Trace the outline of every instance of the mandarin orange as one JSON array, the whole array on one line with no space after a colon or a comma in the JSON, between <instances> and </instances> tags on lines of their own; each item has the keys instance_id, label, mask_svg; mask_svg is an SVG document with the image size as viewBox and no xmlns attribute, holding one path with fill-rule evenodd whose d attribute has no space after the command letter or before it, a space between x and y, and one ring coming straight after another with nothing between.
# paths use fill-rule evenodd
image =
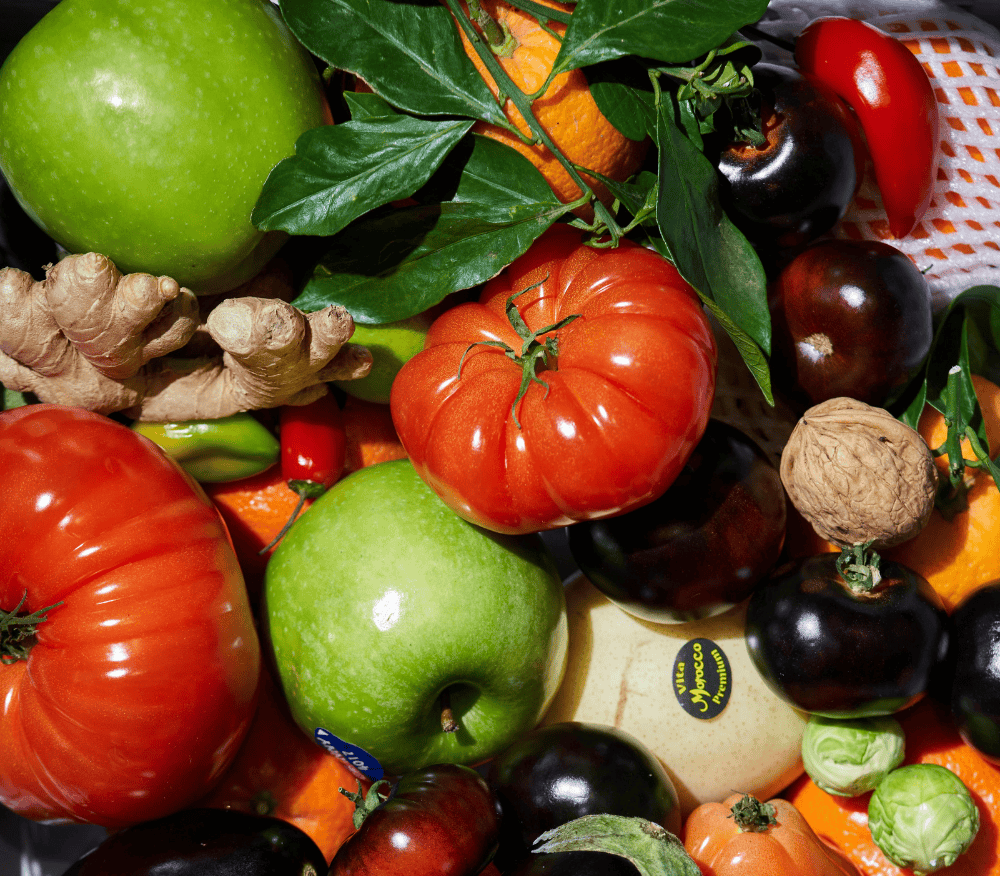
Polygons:
<instances>
[{"instance_id":1,"label":"mandarin orange","mask_svg":"<svg viewBox=\"0 0 1000 876\"><path fill-rule=\"evenodd\" d=\"M294 721L278 687L269 672L263 674L259 705L249 732L234 761L215 788L199 805L274 816L294 824L308 834L318 845L329 863L342 843L354 832L353 819L354 803L339 792L339 788L357 793L359 777L340 759L328 753L305 734ZM362 787L367 789L371 782L362 778Z\"/></svg>"},{"instance_id":2,"label":"mandarin orange","mask_svg":"<svg viewBox=\"0 0 1000 876\"><path fill-rule=\"evenodd\" d=\"M542 95L534 100L532 110L539 124L569 161L614 180L625 180L640 167L649 143L630 140L619 132L600 111L590 91L586 77L580 68L557 75ZM506 73L525 94L532 95L544 86L557 56L566 26L551 22L553 34L544 29L534 17L498 0L482 0L481 7L511 36L510 45L498 58ZM472 131L489 136L512 147L525 156L540 170L559 199L566 204L580 197L581 190L550 150L541 144L528 145L515 135L497 126L479 121ZM462 32L463 47L494 94L499 95L498 85ZM528 123L508 98L504 105L504 114L524 134L529 135ZM606 187L584 173L584 178L602 202L611 203L611 196ZM544 5L569 13L573 5L547 0L540 0Z\"/></svg>"},{"instance_id":3,"label":"mandarin orange","mask_svg":"<svg viewBox=\"0 0 1000 876\"><path fill-rule=\"evenodd\" d=\"M906 753L904 763L933 763L947 768L959 776L968 788L980 812L980 829L972 845L951 867L938 871L943 876L1000 876L1000 769L984 761L973 749L962 742L945 707L926 697L914 706L896 715L905 730ZM803 776L791 785L782 795L796 806L819 836L839 849L867 876L912 876L912 871L898 868L889 861L875 844L868 829L867 809L870 793L854 798L843 798L828 794L812 782L808 776Z\"/></svg>"}]
</instances>

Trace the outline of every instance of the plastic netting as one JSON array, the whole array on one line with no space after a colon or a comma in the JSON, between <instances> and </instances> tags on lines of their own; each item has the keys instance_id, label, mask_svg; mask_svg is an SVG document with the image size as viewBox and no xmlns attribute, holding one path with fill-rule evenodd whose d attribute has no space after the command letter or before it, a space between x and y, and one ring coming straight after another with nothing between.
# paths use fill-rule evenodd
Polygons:
<instances>
[{"instance_id":1,"label":"plastic netting","mask_svg":"<svg viewBox=\"0 0 1000 876\"><path fill-rule=\"evenodd\" d=\"M871 168L850 210L834 232L834 236L885 240L907 254L926 274L937 308L965 289L978 284L1000 285L1000 31L975 15L940 3L915 0L844 0L840 2L799 2L772 0L760 29L790 40L811 20L823 14L841 14L863 19L902 40L921 62L933 82L941 117L940 163L932 202L921 222L908 237L898 240L891 238Z\"/></svg>"},{"instance_id":2,"label":"plastic netting","mask_svg":"<svg viewBox=\"0 0 1000 876\"><path fill-rule=\"evenodd\" d=\"M926 275L935 308L940 308L965 289L982 284L1000 285L1000 30L970 13L933 0L772 0L760 27L764 32L791 42L810 21L822 15L844 15L865 20L901 39L920 60L934 84L941 115L940 163L933 198L926 214L910 236L898 240L891 237L871 168L845 217L831 233L835 237L884 240L907 254ZM769 406L727 335L717 330L720 348L719 378L713 415L746 431L776 462L798 415L782 404ZM766 60L791 64L791 56L778 48L763 46Z\"/></svg>"}]
</instances>

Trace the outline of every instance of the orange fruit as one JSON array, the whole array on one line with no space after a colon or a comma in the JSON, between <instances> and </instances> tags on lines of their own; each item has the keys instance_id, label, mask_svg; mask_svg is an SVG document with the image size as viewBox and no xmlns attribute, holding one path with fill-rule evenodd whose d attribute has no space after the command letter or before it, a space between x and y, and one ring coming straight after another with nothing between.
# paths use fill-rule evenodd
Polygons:
<instances>
[{"instance_id":1,"label":"orange fruit","mask_svg":"<svg viewBox=\"0 0 1000 876\"><path fill-rule=\"evenodd\" d=\"M279 689L268 672L263 675L259 705L249 732L234 761L215 788L199 805L269 815L288 821L303 830L316 842L329 862L340 846L354 831L353 821L354 803L338 791L340 787L352 792L358 792L358 777L342 760L327 752L305 734L292 719ZM362 786L366 791L371 783L362 778Z\"/></svg>"},{"instance_id":2,"label":"orange fruit","mask_svg":"<svg viewBox=\"0 0 1000 876\"><path fill-rule=\"evenodd\" d=\"M947 610L951 611L964 596L993 581L1000 579L1000 551L995 547L1000 540L1000 491L986 470L967 468L967 508L948 518L938 509L934 510L927 525L915 538L881 553L883 557L903 564L925 577L940 596ZM798 512L791 508L786 535L786 554L792 558L839 549L816 534ZM973 375L973 382L982 411L989 444L995 454L1000 445L1000 387L977 375ZM918 423L918 432L933 450L944 443L947 428L942 414L927 405ZM968 459L975 459L967 440L963 440L963 455ZM943 456L934 460L943 473L947 467L947 457Z\"/></svg>"},{"instance_id":3,"label":"orange fruit","mask_svg":"<svg viewBox=\"0 0 1000 876\"><path fill-rule=\"evenodd\" d=\"M987 471L980 469L966 469L968 482L967 507L949 520L936 508L926 527L913 539L885 552L884 556L910 567L925 577L941 597L949 611L966 595L993 581L1000 579L1000 551L996 548L1000 539L1000 491ZM988 440L994 452L1000 447L1000 387L974 374L973 381L983 414ZM946 427L942 414L927 406L921 417L917 430L933 450L945 441ZM963 439L963 455L970 459L975 458ZM939 457L936 461L943 472L947 466L947 457Z\"/></svg>"},{"instance_id":4,"label":"orange fruit","mask_svg":"<svg viewBox=\"0 0 1000 876\"><path fill-rule=\"evenodd\" d=\"M914 706L896 715L904 729L906 750L904 764L933 763L948 768L960 777L969 790L980 812L980 829L971 846L952 866L938 871L943 876L1000 876L1000 769L988 763L960 739L946 708L926 697ZM843 798L828 794L813 783L807 776L802 776L781 795L794 804L820 837L841 850L865 876L911 876L912 870L898 868L886 859L871 837L868 827L867 809L870 793L854 798Z\"/></svg>"},{"instance_id":5,"label":"orange fruit","mask_svg":"<svg viewBox=\"0 0 1000 876\"><path fill-rule=\"evenodd\" d=\"M575 69L556 76L544 93L533 102L532 110L538 122L555 144L572 163L615 180L625 180L640 167L649 143L627 139L603 116L593 98L583 71ZM566 26L552 22L551 27L557 36L544 30L535 18L499 0L482 0L481 6L510 36L509 44L498 58L506 73L525 94L531 95L544 85L557 56ZM484 134L510 146L525 156L540 170L559 199L566 204L580 197L581 190L548 148L539 144L527 145L520 138L497 126L480 121L472 128L473 132ZM465 50L495 96L499 94L497 84L464 34L460 32ZM523 134L529 135L528 123L508 98L503 107L505 115ZM584 173L584 178L603 202L610 204L612 198L606 187ZM574 6L549 0L540 0L546 7L571 12Z\"/></svg>"},{"instance_id":6,"label":"orange fruit","mask_svg":"<svg viewBox=\"0 0 1000 876\"><path fill-rule=\"evenodd\" d=\"M407 455L399 439L392 421L389 405L348 397L343 408L344 425L347 438L347 456L344 474L381 462L403 458Z\"/></svg>"}]
</instances>

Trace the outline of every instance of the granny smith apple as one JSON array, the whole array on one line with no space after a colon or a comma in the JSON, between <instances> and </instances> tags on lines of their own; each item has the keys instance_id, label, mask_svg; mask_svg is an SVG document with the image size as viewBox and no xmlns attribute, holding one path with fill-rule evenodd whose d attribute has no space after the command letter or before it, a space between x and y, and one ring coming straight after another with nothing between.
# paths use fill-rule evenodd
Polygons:
<instances>
[{"instance_id":1,"label":"granny smith apple","mask_svg":"<svg viewBox=\"0 0 1000 876\"><path fill-rule=\"evenodd\" d=\"M296 721L320 743L372 776L397 775L429 764L449 762L473 764L490 758L540 721L563 676L568 643L564 592L552 558L538 537L507 537L485 531L459 518L423 483L407 459L381 463L355 472L334 485L298 519L272 556L266 571L264 609L267 632L281 684ZM445 729L449 706L453 724Z\"/></svg>"},{"instance_id":2,"label":"granny smith apple","mask_svg":"<svg viewBox=\"0 0 1000 876\"><path fill-rule=\"evenodd\" d=\"M434 309L417 314L404 320L380 324L365 324L356 322L352 341L365 347L372 353L373 363L370 372L362 378L346 381L337 381L336 385L348 394L363 400L385 404L389 403L392 384L397 373L408 360L422 350L428 330L438 311Z\"/></svg>"},{"instance_id":3,"label":"granny smith apple","mask_svg":"<svg viewBox=\"0 0 1000 876\"><path fill-rule=\"evenodd\" d=\"M162 0L144 5L130 0L63 0L20 40L0 70L0 168L19 202L38 225L70 252L98 251L108 256L122 269L170 276L199 293L226 291L256 274L285 241L282 233L257 231L249 219L269 171L291 153L299 134L328 120L328 109L315 65L268 0Z\"/></svg>"}]
</instances>

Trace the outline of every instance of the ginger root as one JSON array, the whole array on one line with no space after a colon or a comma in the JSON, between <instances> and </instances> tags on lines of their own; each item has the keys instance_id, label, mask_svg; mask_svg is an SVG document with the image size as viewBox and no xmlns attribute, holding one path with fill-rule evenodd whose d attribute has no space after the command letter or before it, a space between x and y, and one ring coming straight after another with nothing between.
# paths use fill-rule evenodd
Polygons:
<instances>
[{"instance_id":1,"label":"ginger root","mask_svg":"<svg viewBox=\"0 0 1000 876\"><path fill-rule=\"evenodd\" d=\"M122 275L106 256L90 253L67 257L47 269L45 281L37 282L28 273L11 268L0 269L0 383L11 389L34 394L41 401L79 406L104 414L121 412L136 420L171 421L217 418L248 410L307 403L327 392L326 381L363 377L372 365L368 349L347 343L353 331L353 321L344 307L332 306L308 315L281 298L272 272L263 274L262 298L251 295L223 299L201 320L197 296L171 279L143 274ZM201 336L199 355L185 357L185 347ZM205 334L215 347L204 355Z\"/></svg>"}]
</instances>

